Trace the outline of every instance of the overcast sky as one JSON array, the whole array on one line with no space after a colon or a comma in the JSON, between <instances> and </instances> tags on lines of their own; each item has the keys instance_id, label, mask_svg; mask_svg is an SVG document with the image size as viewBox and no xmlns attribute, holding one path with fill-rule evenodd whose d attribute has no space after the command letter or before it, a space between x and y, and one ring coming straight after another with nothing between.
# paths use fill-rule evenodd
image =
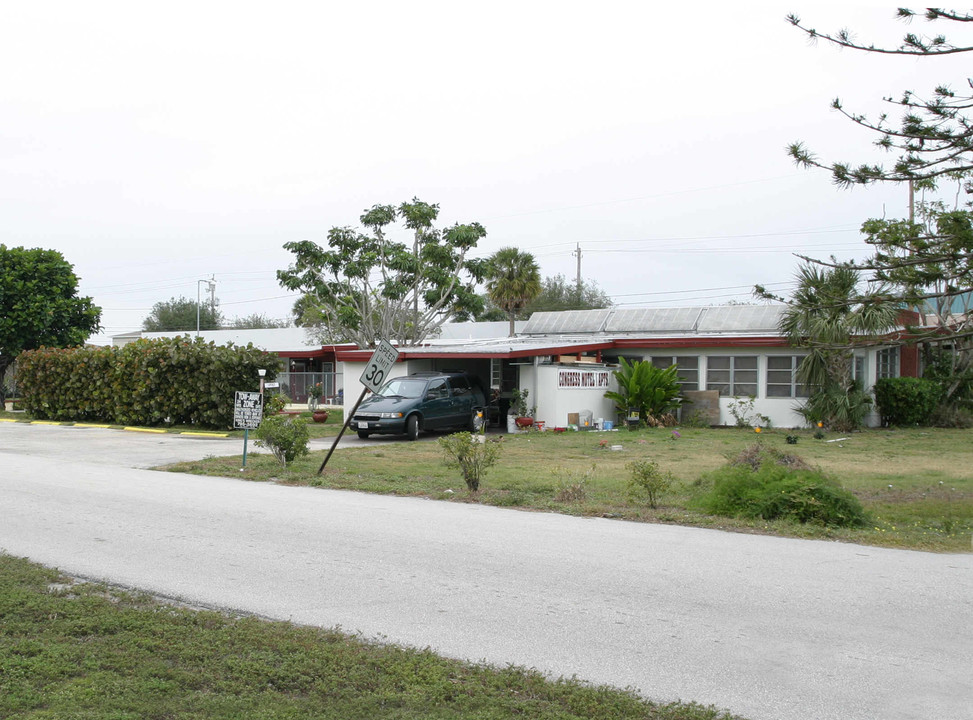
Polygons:
<instances>
[{"instance_id":1,"label":"overcast sky","mask_svg":"<svg viewBox=\"0 0 973 720\"><path fill-rule=\"evenodd\" d=\"M137 328L154 303L181 295L196 299L198 280L214 276L223 313L230 318L256 312L286 318L295 296L276 285L275 272L291 261L282 244L303 238L323 243L332 225L356 225L363 210L376 203L396 204L414 197L441 205L440 225L479 220L489 232L475 254L482 257L510 245L535 253L544 275L576 276L575 247L582 247L582 273L623 306L679 306L748 300L755 282L786 291L797 264L792 252L862 258L866 252L857 229L867 217L904 217L908 199L903 187L836 190L826 172L797 169L785 153L787 143L804 139L821 157L859 162L878 159L870 136L828 108L840 96L849 110L878 115L882 96L966 84L963 58L916 59L877 56L812 44L783 17L793 11L822 32L850 27L862 41L894 46L905 32L936 29L919 19L909 26L894 20L891 7L707 4L665 5L643 2L187 2L90 2L2 2L0 14L0 243L61 250L81 278L81 290L104 308L100 339Z\"/></svg>"}]
</instances>

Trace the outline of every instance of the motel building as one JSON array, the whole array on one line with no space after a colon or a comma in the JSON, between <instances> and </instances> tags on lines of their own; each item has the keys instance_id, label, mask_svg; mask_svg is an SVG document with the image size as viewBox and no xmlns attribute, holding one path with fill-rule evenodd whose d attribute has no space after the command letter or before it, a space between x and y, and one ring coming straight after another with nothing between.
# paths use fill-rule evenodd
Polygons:
<instances>
[{"instance_id":1,"label":"motel building","mask_svg":"<svg viewBox=\"0 0 973 720\"><path fill-rule=\"evenodd\" d=\"M578 417L619 421L614 403L604 397L605 391L618 389L613 374L620 359L648 361L663 368L676 364L684 396L683 419L696 412L710 425L734 425L730 403L754 398L753 413L767 416L775 427L798 427L805 423L795 409L804 401L805 391L796 380L796 370L805 353L789 345L778 329L784 305L758 305L643 309L610 309L537 313L519 326L515 337L501 337L508 329L507 323L458 323L444 326L441 335L421 346L402 348L393 376L423 371L467 371L480 377L492 400L489 415L491 424L503 426L514 388L529 391L528 406L536 406L534 417L548 428L573 424ZM868 389L880 378L918 374L918 349L891 345L858 348L854 353L853 374ZM345 398L354 399L362 392L358 379L372 351L337 347L334 356L343 369ZM873 414L868 424L878 425L878 414Z\"/></svg>"}]
</instances>

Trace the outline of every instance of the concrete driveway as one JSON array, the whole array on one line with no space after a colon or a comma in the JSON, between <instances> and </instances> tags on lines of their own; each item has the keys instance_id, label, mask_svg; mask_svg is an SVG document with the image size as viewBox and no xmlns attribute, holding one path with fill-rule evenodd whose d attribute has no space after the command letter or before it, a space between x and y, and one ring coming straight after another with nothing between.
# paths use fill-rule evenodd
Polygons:
<instances>
[{"instance_id":1,"label":"concrete driveway","mask_svg":"<svg viewBox=\"0 0 973 720\"><path fill-rule=\"evenodd\" d=\"M505 510L485 507L145 471L130 467L158 457L200 457L227 444L182 438L147 439L103 430L83 433L84 443L64 452L75 428L0 425L0 548L84 577L104 580L187 601L322 626L335 626L400 643L431 647L450 656L532 666L548 673L640 688L648 697L713 703L756 720L969 719L973 685L973 555L943 555Z\"/></svg>"}]
</instances>

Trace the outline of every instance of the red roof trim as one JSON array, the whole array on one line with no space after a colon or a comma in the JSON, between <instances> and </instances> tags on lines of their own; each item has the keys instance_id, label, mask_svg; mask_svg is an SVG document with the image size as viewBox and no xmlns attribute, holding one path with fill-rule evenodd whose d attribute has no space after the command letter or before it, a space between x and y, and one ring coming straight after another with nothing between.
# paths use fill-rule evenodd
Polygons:
<instances>
[{"instance_id":1,"label":"red roof trim","mask_svg":"<svg viewBox=\"0 0 973 720\"><path fill-rule=\"evenodd\" d=\"M299 359L306 358L311 358L324 357L333 354L333 351L322 349L318 350L310 351L278 351L277 353L280 357L287 358L295 358Z\"/></svg>"},{"instance_id":2,"label":"red roof trim","mask_svg":"<svg viewBox=\"0 0 973 720\"><path fill-rule=\"evenodd\" d=\"M664 338L621 338L615 340L614 347L619 348L696 348L719 347L786 347L790 345L787 339L777 336L753 336L735 337L726 336L720 337Z\"/></svg>"},{"instance_id":3,"label":"red roof trim","mask_svg":"<svg viewBox=\"0 0 973 720\"><path fill-rule=\"evenodd\" d=\"M512 359L554 355L571 355L586 352L628 348L695 348L718 347L786 347L790 345L787 340L778 336L756 336L735 337L725 336L723 337L659 338L620 338L610 341L577 345L552 345L544 347L492 353L473 350L462 352L438 352L431 348L400 350L399 360L456 358L461 359L478 359L491 358ZM336 350L337 361L348 362L365 362L371 357L373 350Z\"/></svg>"}]
</instances>

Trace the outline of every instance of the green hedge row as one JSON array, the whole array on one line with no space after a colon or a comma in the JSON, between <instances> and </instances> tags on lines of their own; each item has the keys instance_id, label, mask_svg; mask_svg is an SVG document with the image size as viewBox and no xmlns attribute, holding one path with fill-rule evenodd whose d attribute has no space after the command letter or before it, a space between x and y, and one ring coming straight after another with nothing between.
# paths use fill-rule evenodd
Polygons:
<instances>
[{"instance_id":1,"label":"green hedge row","mask_svg":"<svg viewBox=\"0 0 973 720\"><path fill-rule=\"evenodd\" d=\"M19 354L17 362L17 383L25 411L40 419L79 421L97 421L128 425L192 425L215 428L232 428L234 392L259 390L258 369L267 369L267 381L275 378L281 364L277 355L253 347L221 346L185 337L139 340L120 348L109 347L62 349L43 348Z\"/></svg>"},{"instance_id":2,"label":"green hedge row","mask_svg":"<svg viewBox=\"0 0 973 720\"><path fill-rule=\"evenodd\" d=\"M930 379L909 377L879 379L875 384L874 389L877 406L884 426L903 426L928 425L942 395L942 390L938 383Z\"/></svg>"}]
</instances>

